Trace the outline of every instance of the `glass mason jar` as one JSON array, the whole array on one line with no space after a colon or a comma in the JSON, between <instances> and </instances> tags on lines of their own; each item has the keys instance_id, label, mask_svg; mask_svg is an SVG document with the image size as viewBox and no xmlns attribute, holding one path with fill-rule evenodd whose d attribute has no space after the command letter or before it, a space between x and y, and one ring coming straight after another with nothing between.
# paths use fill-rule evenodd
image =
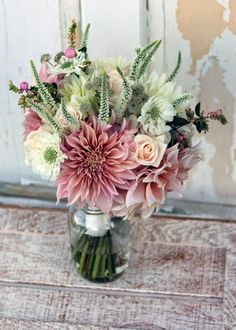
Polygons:
<instances>
[{"instance_id":1,"label":"glass mason jar","mask_svg":"<svg viewBox=\"0 0 236 330\"><path fill-rule=\"evenodd\" d=\"M75 204L69 208L69 214L68 218L69 222L69 227L71 251L71 255L75 265L76 269L82 276L88 280L96 282L106 282L114 280L121 275L128 266L130 255L131 244L130 237L130 231L131 227L129 221L121 217L111 217L107 214L103 213L100 209L94 208L95 209L87 208L79 209Z\"/></svg>"}]
</instances>

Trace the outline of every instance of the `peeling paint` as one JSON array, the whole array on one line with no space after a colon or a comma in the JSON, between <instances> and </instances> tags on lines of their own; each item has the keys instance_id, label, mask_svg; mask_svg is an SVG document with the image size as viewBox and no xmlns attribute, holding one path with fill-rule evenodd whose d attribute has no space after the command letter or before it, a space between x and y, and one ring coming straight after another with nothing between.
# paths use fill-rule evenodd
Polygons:
<instances>
[{"instance_id":1,"label":"peeling paint","mask_svg":"<svg viewBox=\"0 0 236 330\"><path fill-rule=\"evenodd\" d=\"M223 17L224 9L219 3L214 0L180 0L178 6L176 13L176 17L179 28L184 38L190 41L191 47L191 53L193 61L190 73L194 74L196 70L196 61L202 58L209 51L211 44L215 37L221 34L224 30L226 26L226 22L223 21Z\"/></svg>"},{"instance_id":2,"label":"peeling paint","mask_svg":"<svg viewBox=\"0 0 236 330\"><path fill-rule=\"evenodd\" d=\"M162 57L165 56L166 68L172 67L176 59L175 52L181 49L183 57L182 69L177 78L177 82L181 84L185 90L190 91L200 99L206 111L223 108L230 123L225 127L220 127L217 122L212 123L209 135L203 135L197 140L202 139L202 147L204 158L192 172L191 179L186 183L185 198L203 201L210 201L222 203L236 203L236 74L236 0L165 0L165 12L161 11L161 7L156 0L150 0L150 15L152 19L150 23L151 39L159 38L165 35L166 54L161 54L151 68L157 67L161 69L159 63L163 63ZM168 22L166 30L162 32L162 16L166 16Z\"/></svg>"}]
</instances>

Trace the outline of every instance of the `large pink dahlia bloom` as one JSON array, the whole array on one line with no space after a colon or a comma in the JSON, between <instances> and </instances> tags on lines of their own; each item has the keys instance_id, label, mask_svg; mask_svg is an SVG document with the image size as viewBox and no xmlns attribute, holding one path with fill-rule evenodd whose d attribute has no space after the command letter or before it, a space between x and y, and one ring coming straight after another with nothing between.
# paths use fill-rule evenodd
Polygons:
<instances>
[{"instance_id":1,"label":"large pink dahlia bloom","mask_svg":"<svg viewBox=\"0 0 236 330\"><path fill-rule=\"evenodd\" d=\"M61 166L61 170L57 183L58 185L57 198L68 198L68 204L77 203L80 208L87 204L91 207L99 207L102 211L107 212L111 210L114 200L114 196L119 195L118 189L127 191L130 188L132 180L136 178L135 174L132 170L138 166L135 160L133 142L131 138L132 132L129 130L125 130L125 124L117 131L112 132L109 125L102 126L92 119L90 126L84 122L81 122L81 128L70 135L65 137L63 142L61 148L67 157Z\"/></svg>"},{"instance_id":2,"label":"large pink dahlia bloom","mask_svg":"<svg viewBox=\"0 0 236 330\"><path fill-rule=\"evenodd\" d=\"M181 151L178 147L178 143L172 147L167 149L161 164L160 168L148 167L142 167L140 170L135 182L129 190L126 197L126 202L127 212L135 207L140 207L142 211L142 216L147 217L151 215L155 209L159 209L160 205L164 202L167 192L174 191L180 194L182 191L183 181L188 178L188 171L200 160L199 149L199 145L192 148L187 148Z\"/></svg>"}]
</instances>

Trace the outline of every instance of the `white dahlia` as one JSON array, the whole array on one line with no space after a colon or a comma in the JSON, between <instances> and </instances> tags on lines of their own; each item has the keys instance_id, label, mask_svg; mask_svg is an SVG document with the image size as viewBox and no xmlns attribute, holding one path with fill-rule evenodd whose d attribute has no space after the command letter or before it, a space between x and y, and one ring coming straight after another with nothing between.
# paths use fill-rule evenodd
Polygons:
<instances>
[{"instance_id":1,"label":"white dahlia","mask_svg":"<svg viewBox=\"0 0 236 330\"><path fill-rule=\"evenodd\" d=\"M152 96L144 105L141 110L141 115L138 119L138 122L140 122L145 132L150 134L154 136L160 135L170 130L170 126L167 125L167 122L171 122L176 114L176 112L171 102L166 98L162 96L158 97Z\"/></svg>"},{"instance_id":2,"label":"white dahlia","mask_svg":"<svg viewBox=\"0 0 236 330\"><path fill-rule=\"evenodd\" d=\"M155 72L153 72L148 79L143 81L144 88L145 92L148 96L162 96L168 99L172 104L176 102L176 101L184 96L185 96L185 97L182 102L180 102L175 106L176 114L181 117L186 118L186 114L184 110L189 109L191 103L192 97L189 93L187 96L182 91L182 90L181 86L176 86L176 82L172 81L166 82L167 78L167 74L163 74L160 76Z\"/></svg>"},{"instance_id":3,"label":"white dahlia","mask_svg":"<svg viewBox=\"0 0 236 330\"><path fill-rule=\"evenodd\" d=\"M81 74L78 78L76 75L72 74L64 79L63 81L63 85L61 87L60 92L66 102L70 102L71 98L73 95L80 96L84 96L88 94L91 94L91 92L86 89L86 83L87 81L84 75Z\"/></svg>"},{"instance_id":4,"label":"white dahlia","mask_svg":"<svg viewBox=\"0 0 236 330\"><path fill-rule=\"evenodd\" d=\"M94 61L93 64L96 69L100 71L104 71L108 74L112 71L119 67L120 69L124 74L128 73L129 65L125 58L120 57L117 57L113 58L109 58L101 60L101 59Z\"/></svg>"},{"instance_id":5,"label":"white dahlia","mask_svg":"<svg viewBox=\"0 0 236 330\"><path fill-rule=\"evenodd\" d=\"M49 128L45 124L37 130L32 132L28 135L26 140L24 144L26 155L26 165L32 168L33 172L37 174L41 175L41 177L48 180L55 181L59 173L60 169L60 165L66 157L60 149L60 145L61 141L60 137L56 132L51 132Z\"/></svg>"}]
</instances>

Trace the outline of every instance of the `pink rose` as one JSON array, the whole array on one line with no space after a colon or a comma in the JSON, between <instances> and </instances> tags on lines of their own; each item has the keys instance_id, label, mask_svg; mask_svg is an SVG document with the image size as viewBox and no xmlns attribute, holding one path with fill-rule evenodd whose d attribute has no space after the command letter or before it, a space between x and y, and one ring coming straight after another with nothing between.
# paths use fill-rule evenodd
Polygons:
<instances>
[{"instance_id":1,"label":"pink rose","mask_svg":"<svg viewBox=\"0 0 236 330\"><path fill-rule=\"evenodd\" d=\"M164 155L165 151L167 147L167 144L165 143L166 137L164 134L156 137L152 137L144 134L138 134L134 139L134 140L136 144L136 158L137 162L143 165L150 166L158 167L159 166Z\"/></svg>"}]
</instances>

